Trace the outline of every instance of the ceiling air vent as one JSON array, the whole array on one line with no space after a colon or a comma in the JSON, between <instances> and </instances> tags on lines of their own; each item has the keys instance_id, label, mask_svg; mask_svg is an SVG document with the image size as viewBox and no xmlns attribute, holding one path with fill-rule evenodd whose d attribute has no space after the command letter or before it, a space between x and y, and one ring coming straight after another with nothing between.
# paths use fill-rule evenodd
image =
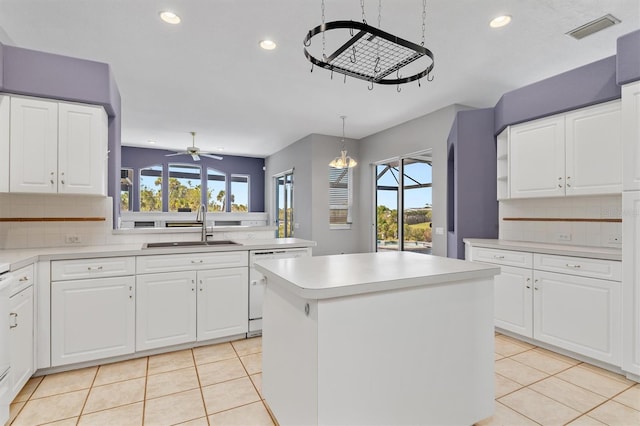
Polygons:
<instances>
[{"instance_id":1,"label":"ceiling air vent","mask_svg":"<svg viewBox=\"0 0 640 426\"><path fill-rule=\"evenodd\" d=\"M610 14L601 17L583 25L572 30L565 34L579 40L590 35L621 22L619 19Z\"/></svg>"}]
</instances>

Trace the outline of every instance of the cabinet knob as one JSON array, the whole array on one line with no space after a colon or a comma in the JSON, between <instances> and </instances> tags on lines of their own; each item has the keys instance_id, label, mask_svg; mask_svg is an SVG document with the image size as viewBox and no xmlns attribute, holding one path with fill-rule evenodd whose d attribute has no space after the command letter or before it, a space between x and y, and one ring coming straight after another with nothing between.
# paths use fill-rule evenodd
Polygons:
<instances>
[{"instance_id":1,"label":"cabinet knob","mask_svg":"<svg viewBox=\"0 0 640 426\"><path fill-rule=\"evenodd\" d=\"M538 291L540 289L538 287L534 287L534 290Z\"/></svg>"},{"instance_id":2,"label":"cabinet knob","mask_svg":"<svg viewBox=\"0 0 640 426\"><path fill-rule=\"evenodd\" d=\"M571 187L571 185L567 183L566 187L567 185L567 187Z\"/></svg>"},{"instance_id":3,"label":"cabinet knob","mask_svg":"<svg viewBox=\"0 0 640 426\"><path fill-rule=\"evenodd\" d=\"M65 184L65 182L63 178L61 181L61 184Z\"/></svg>"},{"instance_id":4,"label":"cabinet knob","mask_svg":"<svg viewBox=\"0 0 640 426\"><path fill-rule=\"evenodd\" d=\"M23 282L28 281L28 277L26 276L22 277L18 280L21 282Z\"/></svg>"},{"instance_id":5,"label":"cabinet knob","mask_svg":"<svg viewBox=\"0 0 640 426\"><path fill-rule=\"evenodd\" d=\"M309 303L306 303L304 309L305 315L308 316L309 316L310 311L310 307Z\"/></svg>"},{"instance_id":6,"label":"cabinet knob","mask_svg":"<svg viewBox=\"0 0 640 426\"><path fill-rule=\"evenodd\" d=\"M528 285L527 284L526 288L529 289L532 287Z\"/></svg>"},{"instance_id":7,"label":"cabinet knob","mask_svg":"<svg viewBox=\"0 0 640 426\"><path fill-rule=\"evenodd\" d=\"M559 186L557 187L562 188L562 185L560 184L557 185Z\"/></svg>"}]
</instances>

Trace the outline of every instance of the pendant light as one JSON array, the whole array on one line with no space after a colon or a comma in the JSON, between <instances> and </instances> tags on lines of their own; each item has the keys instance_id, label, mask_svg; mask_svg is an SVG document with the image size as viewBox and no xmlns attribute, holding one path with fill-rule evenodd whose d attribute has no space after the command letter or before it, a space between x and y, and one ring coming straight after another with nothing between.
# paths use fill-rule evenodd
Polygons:
<instances>
[{"instance_id":1,"label":"pendant light","mask_svg":"<svg viewBox=\"0 0 640 426\"><path fill-rule=\"evenodd\" d=\"M339 116L342 120L342 146L341 155L333 159L329 164L329 166L337 169L352 168L357 165L357 161L349 156L347 155L347 151L345 145L345 122L346 116Z\"/></svg>"}]
</instances>

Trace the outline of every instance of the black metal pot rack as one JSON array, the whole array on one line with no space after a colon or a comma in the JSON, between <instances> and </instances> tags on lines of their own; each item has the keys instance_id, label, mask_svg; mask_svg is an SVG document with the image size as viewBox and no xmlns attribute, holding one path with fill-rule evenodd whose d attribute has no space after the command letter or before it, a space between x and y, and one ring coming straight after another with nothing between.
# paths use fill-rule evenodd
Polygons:
<instances>
[{"instance_id":1,"label":"black metal pot rack","mask_svg":"<svg viewBox=\"0 0 640 426\"><path fill-rule=\"evenodd\" d=\"M362 22L352 21L335 21L322 24L310 30L304 39L304 55L314 65L349 76L374 83L388 85L398 85L421 79L426 76L428 81L434 80L430 74L434 66L434 55L429 49L398 37ZM321 33L337 29L348 29L351 38L328 57L323 53L323 61L315 57L306 49L311 45L312 38ZM407 77L402 77L400 70L406 66L423 57L429 57L430 63L424 70Z\"/></svg>"}]
</instances>

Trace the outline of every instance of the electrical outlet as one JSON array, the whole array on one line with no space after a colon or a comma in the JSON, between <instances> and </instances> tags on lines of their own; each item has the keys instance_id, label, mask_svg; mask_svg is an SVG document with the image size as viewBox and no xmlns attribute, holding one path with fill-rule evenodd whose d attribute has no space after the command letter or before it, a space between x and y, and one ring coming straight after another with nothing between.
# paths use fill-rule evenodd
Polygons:
<instances>
[{"instance_id":1,"label":"electrical outlet","mask_svg":"<svg viewBox=\"0 0 640 426\"><path fill-rule=\"evenodd\" d=\"M558 233L557 236L557 240L559 241L568 242L566 241L571 241L571 234L569 233Z\"/></svg>"},{"instance_id":2,"label":"electrical outlet","mask_svg":"<svg viewBox=\"0 0 640 426\"><path fill-rule=\"evenodd\" d=\"M620 234L610 234L608 237L608 243L611 244L620 244L622 243L622 239Z\"/></svg>"},{"instance_id":3,"label":"electrical outlet","mask_svg":"<svg viewBox=\"0 0 640 426\"><path fill-rule=\"evenodd\" d=\"M81 239L79 235L75 234L69 234L65 236L65 243L68 244L77 244L81 242Z\"/></svg>"}]
</instances>

